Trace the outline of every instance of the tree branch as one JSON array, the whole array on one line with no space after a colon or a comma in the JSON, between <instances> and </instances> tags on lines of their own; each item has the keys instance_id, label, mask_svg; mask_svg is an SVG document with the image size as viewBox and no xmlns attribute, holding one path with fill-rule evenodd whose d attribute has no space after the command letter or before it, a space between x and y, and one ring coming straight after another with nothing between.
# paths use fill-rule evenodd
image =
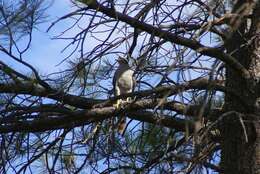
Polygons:
<instances>
[{"instance_id":1,"label":"tree branch","mask_svg":"<svg viewBox=\"0 0 260 174\"><path fill-rule=\"evenodd\" d=\"M222 85L223 81L214 80L216 81L211 81L205 78L200 78L195 80L189 81L185 83L177 85L166 86L162 86L152 89L140 91L132 92L134 93L125 94L115 97L108 99L97 99L87 98L66 93L54 89L48 90L41 87L36 84L32 83L24 83L14 84L16 83L2 84L0 82L0 93L28 94L29 95L49 98L61 102L62 104L66 104L83 109L100 108L112 105L116 100L120 99L124 99L128 97L137 97L137 99L144 97L153 97L151 98L162 96L167 94L167 97L192 89L205 90L215 90L224 92L229 93L235 97L247 106L247 105L239 95L235 93L230 89L228 89Z\"/></svg>"},{"instance_id":2,"label":"tree branch","mask_svg":"<svg viewBox=\"0 0 260 174\"><path fill-rule=\"evenodd\" d=\"M243 78L248 79L251 77L250 72L249 74L248 70L229 54L225 54L222 50L216 48L208 47L195 40L185 38L177 35L168 31L163 30L152 25L139 21L139 20L122 13L118 12L113 9L106 7L94 0L91 1L82 2L88 6L87 10L88 9L93 9L95 10L103 13L110 17L126 23L135 28L137 28L151 34L164 39L173 43L182 45L194 50L202 54L207 56L216 58L224 62L228 66L232 68L240 74Z\"/></svg>"},{"instance_id":3,"label":"tree branch","mask_svg":"<svg viewBox=\"0 0 260 174\"><path fill-rule=\"evenodd\" d=\"M59 116L51 118L43 118L31 120L10 122L3 124L1 124L0 129L0 133L17 132L40 132L50 130L65 128L71 128L91 123L92 122L96 122L116 116L122 114L122 109L116 109L113 107L107 107L105 108L96 108L84 111L85 110L71 112L71 114L63 116ZM167 127L175 129L179 131L185 131L187 124L191 132L194 130L193 125L191 122L184 120L165 115L155 115L154 113L146 111L135 111L131 110L131 107L127 107L129 108L124 109L124 113L128 115L129 118L137 120L161 125Z\"/></svg>"},{"instance_id":4,"label":"tree branch","mask_svg":"<svg viewBox=\"0 0 260 174\"><path fill-rule=\"evenodd\" d=\"M103 101L104 100L92 99L91 99L74 95L66 93L62 91L56 90L52 88L53 89L47 89L43 88L40 86L31 82L27 82L25 83L21 83L17 84L13 83L6 84L0 83L0 93L7 93L22 94L26 94L34 96L44 97L52 99L60 102L66 104L80 108L90 108L94 105L99 103Z\"/></svg>"}]
</instances>

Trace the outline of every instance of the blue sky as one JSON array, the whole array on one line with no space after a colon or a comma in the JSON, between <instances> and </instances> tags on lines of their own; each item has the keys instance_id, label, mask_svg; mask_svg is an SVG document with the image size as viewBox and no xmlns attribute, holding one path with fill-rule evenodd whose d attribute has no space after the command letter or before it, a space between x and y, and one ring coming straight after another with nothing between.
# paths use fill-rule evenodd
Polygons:
<instances>
[{"instance_id":1,"label":"blue sky","mask_svg":"<svg viewBox=\"0 0 260 174\"><path fill-rule=\"evenodd\" d=\"M61 66L57 66L64 58L67 55L61 53L62 49L67 45L67 42L60 40L53 40L52 38L69 25L69 21L63 21L54 26L54 27L51 31L47 33L47 29L51 24L52 22L56 20L60 17L72 11L73 9L71 2L68 0L53 0L52 5L47 9L46 13L47 17L47 21L37 26L37 29L34 30L31 45L28 51L24 55L23 59L32 65L38 70L40 74L48 74L60 70L62 65ZM1 53L0 59L7 63L12 67L19 69L20 71L24 71L29 72L16 62L11 60L10 58L5 56ZM24 40L18 44L23 45ZM48 4L51 0L47 0ZM73 29L69 32L73 33Z\"/></svg>"},{"instance_id":2,"label":"blue sky","mask_svg":"<svg viewBox=\"0 0 260 174\"><path fill-rule=\"evenodd\" d=\"M57 70L59 67L55 66L65 57L61 54L61 50L65 47L67 43L63 41L59 40L55 40L51 39L54 35L59 33L55 32L55 31L64 29L66 26L66 21L61 22L56 25L55 26L51 31L47 33L46 31L53 21L71 11L72 11L72 8L70 3L69 0L54 0L54 1L51 7L46 12L48 16L48 21L38 26L38 29L34 31L33 36L32 44L30 49L26 56L25 56L29 63L30 63L36 67L40 72L46 74Z\"/></svg>"}]
</instances>

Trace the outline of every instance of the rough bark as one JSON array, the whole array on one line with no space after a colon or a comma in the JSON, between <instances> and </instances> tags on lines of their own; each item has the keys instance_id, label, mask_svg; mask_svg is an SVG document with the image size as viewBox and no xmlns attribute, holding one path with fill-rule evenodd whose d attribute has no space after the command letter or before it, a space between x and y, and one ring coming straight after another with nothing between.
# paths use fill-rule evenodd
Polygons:
<instances>
[{"instance_id":1,"label":"rough bark","mask_svg":"<svg viewBox=\"0 0 260 174\"><path fill-rule=\"evenodd\" d=\"M232 89L243 98L245 102L247 102L249 107L246 107L227 93L225 97L225 109L228 111L235 111L238 113L227 116L223 119L222 132L223 137L222 146L222 157L221 162L224 174L260 174L260 145L259 114L255 104L259 96L258 87L259 89L259 71L260 67L259 60L259 52L258 47L260 46L254 43L259 43L259 37L258 37L260 29L260 22L259 17L260 7L258 2L254 7L250 30L248 30L248 26L251 23L237 19L238 23L232 25L233 29L237 27L236 31L232 32L232 35L226 43L228 52L240 62L251 74L251 79L243 79L233 70L227 67L226 80L226 86ZM235 6L233 12L237 12L244 8L246 9L242 13L241 18L245 15L252 13L252 1L239 0Z\"/></svg>"}]
</instances>

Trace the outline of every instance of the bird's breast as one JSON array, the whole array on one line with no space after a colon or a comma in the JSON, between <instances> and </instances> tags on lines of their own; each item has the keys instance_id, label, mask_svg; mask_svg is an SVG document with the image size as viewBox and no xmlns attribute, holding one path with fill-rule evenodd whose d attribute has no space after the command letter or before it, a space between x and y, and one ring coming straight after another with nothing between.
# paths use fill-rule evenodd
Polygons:
<instances>
[{"instance_id":1,"label":"bird's breast","mask_svg":"<svg viewBox=\"0 0 260 174\"><path fill-rule=\"evenodd\" d=\"M132 70L128 70L128 71L123 72L120 76L118 80L118 84L119 88L123 88L125 90L132 90L133 86L133 72Z\"/></svg>"}]
</instances>

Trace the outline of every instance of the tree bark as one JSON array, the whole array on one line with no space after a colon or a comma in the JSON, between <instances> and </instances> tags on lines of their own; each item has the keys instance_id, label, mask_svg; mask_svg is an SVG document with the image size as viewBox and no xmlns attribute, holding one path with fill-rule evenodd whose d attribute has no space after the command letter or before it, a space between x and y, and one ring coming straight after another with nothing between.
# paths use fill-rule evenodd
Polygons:
<instances>
[{"instance_id":1,"label":"tree bark","mask_svg":"<svg viewBox=\"0 0 260 174\"><path fill-rule=\"evenodd\" d=\"M259 113L256 103L259 97L259 89L260 61L259 52L260 13L259 1L255 5L253 1L240 0L235 4L233 12L241 13L241 17L238 19L234 19L237 23L232 26L234 30L226 43L227 52L234 57L251 73L251 79L243 79L233 70L227 67L226 76L226 86L232 89L244 99L248 104L246 107L229 94L225 94L225 110L230 111L236 111L237 114L233 114L223 118L222 131L222 146L221 165L225 174L260 174L260 136ZM243 15L248 15L252 13L253 14L250 24L246 20L242 20ZM244 12L240 10L244 8Z\"/></svg>"}]
</instances>

